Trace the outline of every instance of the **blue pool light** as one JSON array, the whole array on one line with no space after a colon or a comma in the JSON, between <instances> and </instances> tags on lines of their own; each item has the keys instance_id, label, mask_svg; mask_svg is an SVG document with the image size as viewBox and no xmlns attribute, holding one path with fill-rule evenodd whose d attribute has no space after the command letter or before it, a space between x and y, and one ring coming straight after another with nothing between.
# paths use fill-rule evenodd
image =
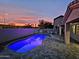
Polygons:
<instances>
[{"instance_id":1,"label":"blue pool light","mask_svg":"<svg viewBox=\"0 0 79 59\"><path fill-rule=\"evenodd\" d=\"M9 49L14 51L18 53L24 53L29 51L35 48L36 48L36 47L41 45L43 40L47 37L46 36L45 34L37 34L30 37L31 38L26 39L16 42L13 43L8 46Z\"/></svg>"}]
</instances>

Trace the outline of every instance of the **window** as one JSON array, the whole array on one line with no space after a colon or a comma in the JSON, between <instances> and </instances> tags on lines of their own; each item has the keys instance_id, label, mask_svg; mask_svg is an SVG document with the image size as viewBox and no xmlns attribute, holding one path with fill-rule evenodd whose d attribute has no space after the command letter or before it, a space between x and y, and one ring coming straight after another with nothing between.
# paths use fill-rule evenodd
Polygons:
<instances>
[{"instance_id":1,"label":"window","mask_svg":"<svg viewBox=\"0 0 79 59\"><path fill-rule=\"evenodd\" d=\"M74 24L72 27L72 32L75 33L76 33L76 26Z\"/></svg>"}]
</instances>

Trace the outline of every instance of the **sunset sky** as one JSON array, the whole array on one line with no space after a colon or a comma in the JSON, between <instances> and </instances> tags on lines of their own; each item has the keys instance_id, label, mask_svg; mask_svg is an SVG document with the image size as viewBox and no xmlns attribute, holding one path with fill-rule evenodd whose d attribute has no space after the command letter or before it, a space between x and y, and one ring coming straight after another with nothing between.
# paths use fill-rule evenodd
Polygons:
<instances>
[{"instance_id":1,"label":"sunset sky","mask_svg":"<svg viewBox=\"0 0 79 59\"><path fill-rule=\"evenodd\" d=\"M7 20L4 22L9 23L37 23L40 18L42 19L42 18L46 20L53 21L53 18L58 17L56 16L63 15L65 13L67 6L72 0L0 0L0 23L3 23L3 18L4 18Z\"/></svg>"}]
</instances>

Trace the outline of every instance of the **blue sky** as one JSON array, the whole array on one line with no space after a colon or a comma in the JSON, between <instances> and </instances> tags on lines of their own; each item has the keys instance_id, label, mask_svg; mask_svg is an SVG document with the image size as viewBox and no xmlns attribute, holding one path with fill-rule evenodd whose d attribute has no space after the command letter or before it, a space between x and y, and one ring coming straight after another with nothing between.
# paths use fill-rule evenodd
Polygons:
<instances>
[{"instance_id":1,"label":"blue sky","mask_svg":"<svg viewBox=\"0 0 79 59\"><path fill-rule=\"evenodd\" d=\"M72 0L0 0L0 12L8 13L13 14L11 13L17 14L15 15L19 17L28 16L39 16L50 17L54 18L60 15L64 15L64 14L66 10L67 6Z\"/></svg>"}]
</instances>

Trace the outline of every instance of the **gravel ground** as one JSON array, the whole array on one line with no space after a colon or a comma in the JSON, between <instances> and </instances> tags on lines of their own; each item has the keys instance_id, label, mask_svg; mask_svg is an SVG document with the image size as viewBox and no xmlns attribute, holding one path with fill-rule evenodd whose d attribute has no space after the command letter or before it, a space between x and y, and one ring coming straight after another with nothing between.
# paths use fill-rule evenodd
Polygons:
<instances>
[{"instance_id":1,"label":"gravel ground","mask_svg":"<svg viewBox=\"0 0 79 59\"><path fill-rule=\"evenodd\" d=\"M20 55L16 54L18 55L14 57L17 57L13 59L21 59L21 55L22 57L22 59L79 59L79 47L76 45L72 44L68 46L66 46L63 42L64 40L59 38L59 37L52 35L51 35L47 37L45 41L42 42L44 43L40 46L24 54ZM8 54L12 55L14 54L11 54L11 52ZM11 58L10 57L10 59L11 59Z\"/></svg>"}]
</instances>

